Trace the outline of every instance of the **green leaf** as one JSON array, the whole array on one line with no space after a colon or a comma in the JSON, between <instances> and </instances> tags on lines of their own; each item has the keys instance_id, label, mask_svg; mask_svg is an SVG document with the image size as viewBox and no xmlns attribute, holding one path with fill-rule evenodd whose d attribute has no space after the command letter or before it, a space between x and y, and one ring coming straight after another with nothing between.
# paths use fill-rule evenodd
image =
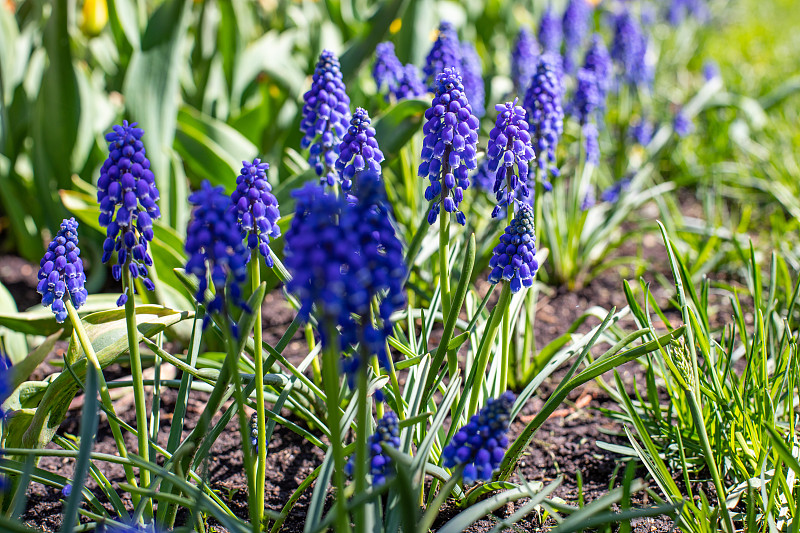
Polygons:
<instances>
[{"instance_id":1,"label":"green leaf","mask_svg":"<svg viewBox=\"0 0 800 533\"><path fill-rule=\"evenodd\" d=\"M63 372L56 377L48 388L28 427L12 426L7 435L6 447L43 448L48 444L63 420L67 410L79 387L69 372ZM127 334L124 309L120 308L91 314L83 318L87 333L95 350L100 365L103 369L128 350ZM159 306L146 305L137 307L137 328L140 336L152 337L172 325L191 317L192 313L177 311ZM72 369L81 380L85 376L87 359L82 357L73 364ZM67 355L68 359L81 354L73 335Z\"/></svg>"},{"instance_id":2,"label":"green leaf","mask_svg":"<svg viewBox=\"0 0 800 533\"><path fill-rule=\"evenodd\" d=\"M0 335L3 341L3 346L13 365L16 365L24 358L28 351L27 341L25 335L5 328L0 328ZM7 288L0 281L0 312L6 315L15 315L18 311L16 303Z\"/></svg>"},{"instance_id":3,"label":"green leaf","mask_svg":"<svg viewBox=\"0 0 800 533\"><path fill-rule=\"evenodd\" d=\"M398 15L408 0L391 0L382 4L378 10L371 18L366 25L370 32L350 46L341 56L342 73L346 82L350 81L354 78L364 62L373 55L377 44L383 40L392 22Z\"/></svg>"},{"instance_id":4,"label":"green leaf","mask_svg":"<svg viewBox=\"0 0 800 533\"><path fill-rule=\"evenodd\" d=\"M12 389L16 389L26 381L52 350L55 343L62 335L64 329L60 329L48 337L47 337L43 343L24 358L13 365L12 372L11 383Z\"/></svg>"},{"instance_id":5,"label":"green leaf","mask_svg":"<svg viewBox=\"0 0 800 533\"><path fill-rule=\"evenodd\" d=\"M32 335L50 335L63 328L68 332L72 329L70 323L58 324L52 311L40 305L35 306L25 312L10 314L0 314L0 325L21 333ZM106 294L95 294L88 297L86 302L79 311L79 315L83 316L107 309L115 308L118 295Z\"/></svg>"}]
</instances>

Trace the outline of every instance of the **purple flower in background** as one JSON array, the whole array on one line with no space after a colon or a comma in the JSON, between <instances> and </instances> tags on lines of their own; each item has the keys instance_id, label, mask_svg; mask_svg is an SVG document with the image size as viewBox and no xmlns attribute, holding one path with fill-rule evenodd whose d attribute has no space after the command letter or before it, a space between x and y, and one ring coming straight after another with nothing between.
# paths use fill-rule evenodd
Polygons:
<instances>
[{"instance_id":1,"label":"purple flower in background","mask_svg":"<svg viewBox=\"0 0 800 533\"><path fill-rule=\"evenodd\" d=\"M267 266L272 267L273 261L269 246L270 238L276 238L280 236L281 232L277 222L280 216L277 199L272 193L272 188L268 181L266 171L270 168L267 162L262 163L257 157L253 162L243 161L243 166L239 175L236 180L237 186L231 196L231 200L235 208L242 237L247 239L248 248L252 250L257 249L264 258Z\"/></svg>"},{"instance_id":2,"label":"purple flower in background","mask_svg":"<svg viewBox=\"0 0 800 533\"><path fill-rule=\"evenodd\" d=\"M562 39L562 30L561 21L553 11L549 3L541 18L538 33L538 40L542 48L543 52L551 52L556 54L560 54Z\"/></svg>"},{"instance_id":3,"label":"purple flower in background","mask_svg":"<svg viewBox=\"0 0 800 533\"><path fill-rule=\"evenodd\" d=\"M451 441L442 452L444 467L451 468L464 463L463 480L468 485L478 480L489 481L502 462L508 442L507 433L510 420L510 413L516 398L512 392L507 391L498 398L489 399L484 407L463 427L456 432Z\"/></svg>"},{"instance_id":4,"label":"purple flower in background","mask_svg":"<svg viewBox=\"0 0 800 533\"><path fill-rule=\"evenodd\" d=\"M115 253L118 261L112 267L112 274L115 280L120 280L123 268L128 268L133 278L140 277L146 290L154 291L154 285L148 277L148 267L154 263L147 249L154 236L151 222L161 216L157 202L159 194L141 138L145 131L125 121L122 126L117 125L104 137L108 143L109 155L102 167L97 186L97 197L100 207L99 224L106 229L106 238L103 244L102 262L107 263ZM127 301L127 294L122 294L116 303L119 307Z\"/></svg>"},{"instance_id":5,"label":"purple flower in background","mask_svg":"<svg viewBox=\"0 0 800 533\"><path fill-rule=\"evenodd\" d=\"M336 162L336 168L342 178L342 190L350 191L354 177L358 173L369 170L379 175L381 174L381 163L384 159L383 154L379 148L369 116L366 110L362 108L357 108L351 120L350 125L339 148L339 157Z\"/></svg>"},{"instance_id":6,"label":"purple flower in background","mask_svg":"<svg viewBox=\"0 0 800 533\"><path fill-rule=\"evenodd\" d=\"M595 77L597 88L600 93L600 105L601 109L605 107L605 102L607 93L611 86L613 68L612 61L602 37L600 34L593 34L592 41L590 47L585 56L583 68L593 73Z\"/></svg>"},{"instance_id":7,"label":"purple flower in background","mask_svg":"<svg viewBox=\"0 0 800 533\"><path fill-rule=\"evenodd\" d=\"M646 146L651 141L654 131L654 126L650 121L643 117L641 117L630 125L630 135L639 145Z\"/></svg>"},{"instance_id":8,"label":"purple flower in background","mask_svg":"<svg viewBox=\"0 0 800 533\"><path fill-rule=\"evenodd\" d=\"M477 189L484 191L491 191L494 185L495 179L489 169L489 160L487 156L481 161L472 177L472 182Z\"/></svg>"},{"instance_id":9,"label":"purple flower in background","mask_svg":"<svg viewBox=\"0 0 800 533\"><path fill-rule=\"evenodd\" d=\"M418 68L412 64L408 64L403 67L402 74L398 82L397 87L391 91L397 101L410 98L416 98L425 95L427 90L420 77Z\"/></svg>"},{"instance_id":10,"label":"purple flower in background","mask_svg":"<svg viewBox=\"0 0 800 533\"><path fill-rule=\"evenodd\" d=\"M487 281L494 284L498 283L503 279L509 282L511 291L516 294L522 287L530 287L533 283L533 277L538 269L538 263L535 257L536 251L534 217L533 209L529 204L521 203L511 223L506 227L498 245L494 248L492 257L489 264L491 271Z\"/></svg>"},{"instance_id":11,"label":"purple flower in background","mask_svg":"<svg viewBox=\"0 0 800 533\"><path fill-rule=\"evenodd\" d=\"M242 295L242 286L246 281L249 255L243 243L236 208L221 186L212 187L208 181L204 181L201 188L189 195L189 202L194 207L187 227L185 247L188 258L185 268L186 272L195 275L198 279L199 283L195 298L198 303L205 306L207 312L203 327L208 326L210 314L225 312L225 298L243 309L248 309ZM207 302L205 294L208 287L208 279L209 273L215 290L213 298ZM237 333L234 322L231 328Z\"/></svg>"},{"instance_id":12,"label":"purple flower in background","mask_svg":"<svg viewBox=\"0 0 800 533\"><path fill-rule=\"evenodd\" d=\"M73 485L68 483L62 489L62 494L65 498L69 498L70 494L71 496Z\"/></svg>"},{"instance_id":13,"label":"purple flower in background","mask_svg":"<svg viewBox=\"0 0 800 533\"><path fill-rule=\"evenodd\" d=\"M534 35L528 28L523 26L520 29L514 42L511 55L511 77L514 83L514 89L516 94L523 94L529 85L530 81L536 70L536 63L539 52L539 46Z\"/></svg>"},{"instance_id":14,"label":"purple flower in background","mask_svg":"<svg viewBox=\"0 0 800 533\"><path fill-rule=\"evenodd\" d=\"M685 137L694 131L695 127L693 122L681 110L674 116L673 126L676 134L681 138Z\"/></svg>"},{"instance_id":15,"label":"purple flower in background","mask_svg":"<svg viewBox=\"0 0 800 533\"><path fill-rule=\"evenodd\" d=\"M463 81L465 93L475 116L479 118L485 114L485 109L484 105L485 97L485 92L481 61L473 45L468 42L461 43L461 61L460 70Z\"/></svg>"},{"instance_id":16,"label":"purple flower in background","mask_svg":"<svg viewBox=\"0 0 800 533\"><path fill-rule=\"evenodd\" d=\"M586 161L596 166L599 162L600 157L599 138L598 140L599 133L596 125L592 122L588 122L582 126L582 131L584 138L584 143L586 154Z\"/></svg>"},{"instance_id":17,"label":"purple flower in background","mask_svg":"<svg viewBox=\"0 0 800 533\"><path fill-rule=\"evenodd\" d=\"M591 7L586 0L570 0L566 8L563 19L563 29L565 49L564 50L564 68L565 72L570 73L574 72L576 66L576 57L585 39L589 24L589 17L591 13Z\"/></svg>"},{"instance_id":18,"label":"purple flower in background","mask_svg":"<svg viewBox=\"0 0 800 533\"><path fill-rule=\"evenodd\" d=\"M701 21L705 20L708 14L708 10L704 0L671 0L670 4L667 11L667 19L671 25L678 26L684 21L687 16L691 16Z\"/></svg>"},{"instance_id":19,"label":"purple flower in background","mask_svg":"<svg viewBox=\"0 0 800 533\"><path fill-rule=\"evenodd\" d=\"M714 60L709 58L704 61L703 68L703 76L706 81L710 81L713 79L721 76L719 66Z\"/></svg>"},{"instance_id":20,"label":"purple flower in background","mask_svg":"<svg viewBox=\"0 0 800 533\"><path fill-rule=\"evenodd\" d=\"M58 323L64 322L68 316L67 310L63 298L68 297L75 309L80 308L86 301L88 293L84 286L86 279L80 254L78 235L78 224L74 218L63 220L57 233L40 262L37 290L42 296L42 305L51 308Z\"/></svg>"},{"instance_id":21,"label":"purple flower in background","mask_svg":"<svg viewBox=\"0 0 800 533\"><path fill-rule=\"evenodd\" d=\"M2 404L7 400L14 391L11 373L12 363L7 354L0 350L0 419L4 416L5 412L2 408ZM0 491L5 489L4 483L6 478L0 477Z\"/></svg>"},{"instance_id":22,"label":"purple flower in background","mask_svg":"<svg viewBox=\"0 0 800 533\"><path fill-rule=\"evenodd\" d=\"M446 213L455 213L457 221L463 226L467 220L458 207L463 198L463 190L469 187L468 173L470 169L475 169L479 122L473 113L469 102L465 94L461 78L455 69L447 69L436 77L437 84L436 91L430 107L425 114L426 122L423 127L424 139L418 176L430 179L430 185L426 188L425 197L431 204L428 216L429 223L433 224L438 217L442 204Z\"/></svg>"},{"instance_id":23,"label":"purple flower in background","mask_svg":"<svg viewBox=\"0 0 800 533\"><path fill-rule=\"evenodd\" d=\"M300 127L304 136L300 143L302 148L310 148L309 163L320 177L321 183L333 187L339 180L335 167L339 145L348 127L350 119L350 100L346 92L338 58L330 51L324 50L320 56L313 76L311 89L304 94L303 116Z\"/></svg>"},{"instance_id":24,"label":"purple flower in background","mask_svg":"<svg viewBox=\"0 0 800 533\"><path fill-rule=\"evenodd\" d=\"M597 111L601 106L601 96L596 77L593 72L584 68L580 68L577 74L577 85L571 107L571 112L582 126L591 121Z\"/></svg>"},{"instance_id":25,"label":"purple flower in background","mask_svg":"<svg viewBox=\"0 0 800 533\"><path fill-rule=\"evenodd\" d=\"M582 201L581 206L581 211L586 211L595 205L596 201L595 196L594 187L590 185L585 194Z\"/></svg>"},{"instance_id":26,"label":"purple flower in background","mask_svg":"<svg viewBox=\"0 0 800 533\"><path fill-rule=\"evenodd\" d=\"M376 57L372 72L372 74L379 91L385 88L391 91L391 88L396 86L402 74L403 66L395 54L394 44L390 42L381 42L376 47Z\"/></svg>"},{"instance_id":27,"label":"purple flower in background","mask_svg":"<svg viewBox=\"0 0 800 533\"><path fill-rule=\"evenodd\" d=\"M497 217L501 208L509 206L517 196L529 197L528 182L529 163L535 158L525 111L522 107L517 105L518 99L514 101L496 105L495 109L499 112L495 127L491 130L487 152L488 168L489 172L495 175L495 181L493 187L497 203L492 213L492 217Z\"/></svg>"},{"instance_id":28,"label":"purple flower in background","mask_svg":"<svg viewBox=\"0 0 800 533\"><path fill-rule=\"evenodd\" d=\"M457 33L451 24L447 20L440 23L437 38L432 47L427 57L423 71L425 77L425 81L428 85L431 92L436 92L438 85L437 76L447 69L461 69L461 51L460 44Z\"/></svg>"},{"instance_id":29,"label":"purple flower in background","mask_svg":"<svg viewBox=\"0 0 800 533\"><path fill-rule=\"evenodd\" d=\"M533 141L533 145L537 155L539 168L543 170L548 169L551 174L558 175L558 170L555 164L556 160L556 149L560 136L563 131L563 122L564 114L562 106L563 87L562 80L562 72L560 66L560 56L547 53L539 57L537 69L530 86L525 96L524 106L528 114L528 120ZM549 188L549 183L545 181L545 189Z\"/></svg>"},{"instance_id":30,"label":"purple flower in background","mask_svg":"<svg viewBox=\"0 0 800 533\"><path fill-rule=\"evenodd\" d=\"M652 72L646 62L647 44L647 37L634 17L628 10L624 10L616 16L614 23L614 36L611 49L611 56L618 65L621 79L628 84L635 85L641 83L650 83Z\"/></svg>"},{"instance_id":31,"label":"purple flower in background","mask_svg":"<svg viewBox=\"0 0 800 533\"><path fill-rule=\"evenodd\" d=\"M387 481L387 477L394 473L394 466L391 459L384 451L382 444L384 444L398 450L401 444L399 436L399 420L395 412L389 411L378 421L375 433L370 436L368 443L370 457L369 462L369 472L372 476L373 487L382 485ZM352 475L354 468L354 457L351 457L346 466L347 475Z\"/></svg>"},{"instance_id":32,"label":"purple flower in background","mask_svg":"<svg viewBox=\"0 0 800 533\"><path fill-rule=\"evenodd\" d=\"M601 201L611 203L615 203L619 200L621 193L628 190L630 186L631 179L627 177L621 179L606 189L601 194Z\"/></svg>"}]
</instances>

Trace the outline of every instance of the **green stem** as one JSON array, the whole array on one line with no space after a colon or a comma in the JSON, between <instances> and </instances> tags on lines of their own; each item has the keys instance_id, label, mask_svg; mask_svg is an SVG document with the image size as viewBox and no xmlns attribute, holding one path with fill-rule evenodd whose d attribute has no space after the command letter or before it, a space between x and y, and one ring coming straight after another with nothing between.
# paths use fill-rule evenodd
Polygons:
<instances>
[{"instance_id":1,"label":"green stem","mask_svg":"<svg viewBox=\"0 0 800 533\"><path fill-rule=\"evenodd\" d=\"M254 351L257 427L257 467L255 483L256 487L255 497L254 526L261 530L264 520L264 504L267 448L266 440L264 386L263 350L262 345L262 316L259 308L255 313L254 338ZM250 271L252 292L256 292L260 284L260 261L258 249L253 249L249 266Z\"/></svg>"},{"instance_id":2,"label":"green stem","mask_svg":"<svg viewBox=\"0 0 800 533\"><path fill-rule=\"evenodd\" d=\"M450 304L450 275L448 262L449 260L449 236L450 214L443 210L440 214L439 248L441 300L443 320L446 320L449 314Z\"/></svg>"},{"instance_id":3,"label":"green stem","mask_svg":"<svg viewBox=\"0 0 800 533\"><path fill-rule=\"evenodd\" d=\"M92 344L88 337L87 333L79 316L71 301L68 300L65 302L68 315L81 345L90 363L95 367L99 381L101 401L106 410L116 415L105 378ZM112 417L108 417L109 424L111 428L113 437L117 447L118 452L121 458L127 459L127 450L125 446L124 438L119 425ZM133 469L130 464L123 464L127 481L133 486L137 486ZM138 504L140 498L137 493L131 494L134 506Z\"/></svg>"},{"instance_id":4,"label":"green stem","mask_svg":"<svg viewBox=\"0 0 800 533\"><path fill-rule=\"evenodd\" d=\"M504 282L502 291L499 299L491 315L489 324L487 326L480 346L480 350L476 362L476 381L470 393L470 399L468 417L469 418L477 412L477 405L483 385L490 352L505 310L509 306L511 293L509 282Z\"/></svg>"},{"instance_id":5,"label":"green stem","mask_svg":"<svg viewBox=\"0 0 800 533\"><path fill-rule=\"evenodd\" d=\"M327 337L328 341L324 347L324 359L322 367L323 377L323 384L325 391L328 414L328 424L330 433L331 447L334 463L334 482L337 492L335 498L334 511L336 518L336 531L344 533L349 531L349 520L347 514L345 498L344 446L341 437L341 413L338 400L340 387L339 382L339 354L336 344L338 333L333 326L328 325Z\"/></svg>"},{"instance_id":6,"label":"green stem","mask_svg":"<svg viewBox=\"0 0 800 533\"><path fill-rule=\"evenodd\" d=\"M131 259L128 259L122 268L123 289L127 296L125 307L126 323L132 378L134 385L133 389L136 420L138 430L138 454L146 462L150 462L149 441L147 431L148 425L145 394L143 382L143 371L139 347L138 332L136 320L135 301L135 295L132 275L129 267ZM145 469L140 469L140 485L144 490L150 487L150 472ZM145 512L148 517L152 517L153 510L152 499L148 498L146 502Z\"/></svg>"},{"instance_id":7,"label":"green stem","mask_svg":"<svg viewBox=\"0 0 800 533\"><path fill-rule=\"evenodd\" d=\"M367 488L366 478L367 472L367 442L368 438L367 421L368 414L367 409L367 354L361 353L362 360L359 366L357 386L357 428L355 458L355 467L354 478L356 495L362 494ZM367 533L366 505L361 505L356 509L354 522L358 533Z\"/></svg>"},{"instance_id":8,"label":"green stem","mask_svg":"<svg viewBox=\"0 0 800 533\"><path fill-rule=\"evenodd\" d=\"M506 305L503 310L502 323L502 336L501 357L500 380L500 391L505 391L508 387L509 355L509 351L511 339L510 330L510 305ZM512 203L507 206L507 224L510 225L514 217L514 204Z\"/></svg>"}]
</instances>

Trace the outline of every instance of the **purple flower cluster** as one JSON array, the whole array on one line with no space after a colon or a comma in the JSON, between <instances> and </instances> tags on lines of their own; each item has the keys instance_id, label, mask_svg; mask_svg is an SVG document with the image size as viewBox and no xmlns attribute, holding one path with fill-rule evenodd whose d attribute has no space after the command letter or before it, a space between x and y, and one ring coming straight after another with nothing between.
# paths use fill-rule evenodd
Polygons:
<instances>
[{"instance_id":1,"label":"purple flower cluster","mask_svg":"<svg viewBox=\"0 0 800 533\"><path fill-rule=\"evenodd\" d=\"M2 405L14 391L11 376L11 372L12 364L10 359L6 353L0 351L0 418L2 418L5 414L2 408ZM0 490L4 489L5 478L0 477Z\"/></svg>"},{"instance_id":2,"label":"purple flower cluster","mask_svg":"<svg viewBox=\"0 0 800 533\"><path fill-rule=\"evenodd\" d=\"M423 71L425 78L431 92L436 92L439 84L438 79L438 75L448 69L461 69L461 46L456 32L452 25L447 20L440 23L438 31L438 36L426 58L426 62Z\"/></svg>"},{"instance_id":3,"label":"purple flower cluster","mask_svg":"<svg viewBox=\"0 0 800 533\"><path fill-rule=\"evenodd\" d=\"M375 433L369 437L368 443L370 456L369 465L369 472L372 476L373 486L379 486L384 484L389 476L393 474L394 470L391 458L385 453L382 444L384 444L398 450L401 444L399 436L399 420L395 412L389 411L378 421ZM354 469L354 459L352 456L346 467L346 473L351 476Z\"/></svg>"},{"instance_id":4,"label":"purple flower cluster","mask_svg":"<svg viewBox=\"0 0 800 533\"><path fill-rule=\"evenodd\" d=\"M297 296L301 305L298 315L307 320L315 304L323 323L341 327L342 347L359 343L386 364L386 338L392 331L391 314L405 303L403 288L406 272L401 243L395 233L391 220L383 183L376 172L365 171L354 178L359 197L351 206L340 196L325 193L323 187L308 185L292 194L297 202L295 216L286 237L286 266L293 275L286 289ZM344 361L343 368L349 377L354 376L363 361L358 355ZM375 297L382 297L379 308L380 324L376 325L369 320L371 303ZM325 328L320 328L323 343L339 341L330 338Z\"/></svg>"},{"instance_id":5,"label":"purple flower cluster","mask_svg":"<svg viewBox=\"0 0 800 533\"><path fill-rule=\"evenodd\" d=\"M674 118L673 123L673 127L676 134L681 138L685 137L694 131L695 127L693 122L681 111L677 112Z\"/></svg>"},{"instance_id":6,"label":"purple flower cluster","mask_svg":"<svg viewBox=\"0 0 800 533\"><path fill-rule=\"evenodd\" d=\"M348 130L339 146L339 157L336 162L336 168L341 177L343 191L349 191L352 186L352 181L356 174L368 170L381 175L381 163L384 157L375 138L375 130L370 124L370 118L366 110L358 107L353 115Z\"/></svg>"},{"instance_id":7,"label":"purple flower cluster","mask_svg":"<svg viewBox=\"0 0 800 533\"><path fill-rule=\"evenodd\" d=\"M591 8L587 0L570 0L567 6L563 17L564 51L564 70L569 73L573 73L576 66L576 57L578 52L583 44L589 25L589 17L591 13Z\"/></svg>"},{"instance_id":8,"label":"purple flower cluster","mask_svg":"<svg viewBox=\"0 0 800 533\"><path fill-rule=\"evenodd\" d=\"M572 112L581 125L584 138L587 161L596 164L599 160L598 130L594 122L595 115L602 106L601 94L595 74L586 68L580 68L577 74L577 86L572 105Z\"/></svg>"},{"instance_id":9,"label":"purple flower cluster","mask_svg":"<svg viewBox=\"0 0 800 533\"><path fill-rule=\"evenodd\" d=\"M509 281L512 292L516 293L523 287L530 287L533 283L533 277L538 269L538 263L536 259L535 234L533 209L527 204L520 204L513 220L505 229L499 243L494 249L489 265L492 270L488 278L489 283L497 284L503 279Z\"/></svg>"},{"instance_id":10,"label":"purple flower cluster","mask_svg":"<svg viewBox=\"0 0 800 533\"><path fill-rule=\"evenodd\" d=\"M549 52L556 54L560 54L561 46L563 37L561 22L556 14L552 9L549 3L541 18L538 33L538 39L544 53Z\"/></svg>"},{"instance_id":11,"label":"purple flower cluster","mask_svg":"<svg viewBox=\"0 0 800 533\"><path fill-rule=\"evenodd\" d=\"M398 101L409 98L415 98L424 94L426 90L420 78L418 69L412 64L403 65L395 55L394 46L391 42L383 42L376 47L376 59L373 69L373 77L380 92L384 87L388 90L386 96L387 102L391 96Z\"/></svg>"},{"instance_id":12,"label":"purple flower cluster","mask_svg":"<svg viewBox=\"0 0 800 533\"><path fill-rule=\"evenodd\" d=\"M488 170L495 175L495 181L493 187L497 203L492 213L492 217L498 217L501 208L511 205L516 196L529 197L528 182L529 163L535 158L525 111L514 99L514 101L496 105L495 109L499 112L495 127L491 130L487 152ZM516 173L514 168L516 164Z\"/></svg>"},{"instance_id":13,"label":"purple flower cluster","mask_svg":"<svg viewBox=\"0 0 800 533\"><path fill-rule=\"evenodd\" d=\"M564 114L562 106L563 89L562 74L560 66L560 57L553 54L546 53L539 57L537 69L530 86L525 96L524 105L528 115L534 147L537 152L539 168L544 170L549 162L549 171L554 175L558 175L558 170L555 164L556 160L556 149L559 138L563 131L563 122Z\"/></svg>"},{"instance_id":14,"label":"purple flower cluster","mask_svg":"<svg viewBox=\"0 0 800 533\"><path fill-rule=\"evenodd\" d=\"M148 277L148 268L153 262L147 248L153 237L152 220L161 217L157 202L159 194L141 138L145 131L125 121L122 126L117 125L104 137L108 143L109 155L102 167L97 186L97 198L100 208L99 224L106 229L106 238L103 244L102 262L107 263L116 252L117 262L112 267L112 276L118 281L122 275L122 268L128 268L134 278L141 277L146 290L154 290L154 285ZM124 305L128 297L124 293L117 301L118 306Z\"/></svg>"},{"instance_id":15,"label":"purple flower cluster","mask_svg":"<svg viewBox=\"0 0 800 533\"><path fill-rule=\"evenodd\" d=\"M304 94L303 116L300 127L304 136L301 142L301 148L310 148L309 163L315 170L322 184L332 187L339 181L335 168L339 145L348 127L350 119L350 101L343 80L339 60L332 52L325 50L321 54L313 76L311 89Z\"/></svg>"},{"instance_id":16,"label":"purple flower cluster","mask_svg":"<svg viewBox=\"0 0 800 533\"><path fill-rule=\"evenodd\" d=\"M600 34L594 34L592 38L591 44L585 56L583 68L593 73L595 77L598 90L600 94L601 109L605 106L606 94L611 87L613 68L612 61L606 46Z\"/></svg>"},{"instance_id":17,"label":"purple flower cluster","mask_svg":"<svg viewBox=\"0 0 800 533\"><path fill-rule=\"evenodd\" d=\"M61 323L65 321L68 315L63 298L67 295L76 309L81 307L86 301L88 293L84 286L86 280L80 255L78 236L78 224L74 218L63 220L55 237L49 245L47 251L40 262L37 290L42 296L42 304L46 307L51 306L57 322Z\"/></svg>"},{"instance_id":18,"label":"purple flower cluster","mask_svg":"<svg viewBox=\"0 0 800 533\"><path fill-rule=\"evenodd\" d=\"M601 201L611 203L616 203L619 199L622 193L628 190L630 186L631 179L627 177L619 180L601 192Z\"/></svg>"},{"instance_id":19,"label":"purple flower cluster","mask_svg":"<svg viewBox=\"0 0 800 533\"><path fill-rule=\"evenodd\" d=\"M521 27L514 42L511 55L511 77L514 83L514 89L516 94L522 94L528 87L536 69L536 64L539 53L539 45L533 33L526 27Z\"/></svg>"},{"instance_id":20,"label":"purple flower cluster","mask_svg":"<svg viewBox=\"0 0 800 533\"><path fill-rule=\"evenodd\" d=\"M481 61L474 46L468 42L461 43L461 61L460 66L464 87L465 93L475 116L479 118L485 114L485 109L484 105L485 97L485 89L482 74L482 68Z\"/></svg>"},{"instance_id":21,"label":"purple flower cluster","mask_svg":"<svg viewBox=\"0 0 800 533\"><path fill-rule=\"evenodd\" d=\"M477 189L483 191L490 191L494 188L495 179L489 169L489 161L488 157L484 157L481 161L472 177L472 182Z\"/></svg>"},{"instance_id":22,"label":"purple flower cluster","mask_svg":"<svg viewBox=\"0 0 800 533\"><path fill-rule=\"evenodd\" d=\"M235 208L242 237L247 239L248 248L252 250L258 248L259 252L265 259L267 265L272 268L273 262L269 246L270 238L276 238L280 236L281 232L277 222L280 216L277 199L272 193L272 188L268 181L266 172L269 168L269 164L257 158L252 163L243 160L243 166L239 175L236 180L237 186L231 196L231 200Z\"/></svg>"},{"instance_id":23,"label":"purple flower cluster","mask_svg":"<svg viewBox=\"0 0 800 533\"><path fill-rule=\"evenodd\" d=\"M646 62L647 44L647 37L630 11L624 10L616 16L614 23L614 36L611 49L611 56L618 66L622 80L631 85L650 83L652 74Z\"/></svg>"},{"instance_id":24,"label":"purple flower cluster","mask_svg":"<svg viewBox=\"0 0 800 533\"><path fill-rule=\"evenodd\" d=\"M502 462L508 442L506 434L508 430L511 410L515 400L515 396L511 391L507 391L498 398L489 399L484 407L463 427L454 435L452 440L445 448L442 453L444 467L453 468L457 465L464 464L463 478L465 483L469 484L479 480L484 481L489 481Z\"/></svg>"},{"instance_id":25,"label":"purple flower cluster","mask_svg":"<svg viewBox=\"0 0 800 533\"><path fill-rule=\"evenodd\" d=\"M430 183L425 192L425 199L432 202L428 216L429 223L433 225L439 214L441 204L447 213L456 213L456 220L464 226L466 219L458 207L463 198L463 190L469 187L468 171L476 168L476 155L479 123L465 94L461 78L455 69L447 68L436 77L437 84L435 94L430 107L425 114L426 122L423 129L425 135L418 175L429 178Z\"/></svg>"},{"instance_id":26,"label":"purple flower cluster","mask_svg":"<svg viewBox=\"0 0 800 533\"><path fill-rule=\"evenodd\" d=\"M653 125L650 121L643 117L631 124L630 129L630 135L636 142L642 146L646 146L651 141L654 131Z\"/></svg>"},{"instance_id":27,"label":"purple flower cluster","mask_svg":"<svg viewBox=\"0 0 800 533\"><path fill-rule=\"evenodd\" d=\"M587 122L582 127L582 133L584 137L584 146L586 154L586 161L594 165L598 165L600 158L599 135L597 125L593 122Z\"/></svg>"},{"instance_id":28,"label":"purple flower cluster","mask_svg":"<svg viewBox=\"0 0 800 533\"><path fill-rule=\"evenodd\" d=\"M205 305L207 313L204 323L204 328L209 322L209 314L224 312L226 295L237 306L246 310L247 306L242 295L242 285L246 282L247 274L246 266L249 256L243 242L236 209L221 186L212 187L208 181L204 181L201 188L189 195L189 202L194 208L188 225L185 246L188 258L185 268L186 272L195 275L200 282L194 299L200 304ZM205 293L208 287L208 277L209 273L215 290L214 296L211 301L206 301Z\"/></svg>"},{"instance_id":29,"label":"purple flower cluster","mask_svg":"<svg viewBox=\"0 0 800 533\"><path fill-rule=\"evenodd\" d=\"M667 11L667 19L671 25L678 26L684 21L687 16L691 16L701 21L706 20L708 13L708 8L704 0L672 0Z\"/></svg>"}]
</instances>

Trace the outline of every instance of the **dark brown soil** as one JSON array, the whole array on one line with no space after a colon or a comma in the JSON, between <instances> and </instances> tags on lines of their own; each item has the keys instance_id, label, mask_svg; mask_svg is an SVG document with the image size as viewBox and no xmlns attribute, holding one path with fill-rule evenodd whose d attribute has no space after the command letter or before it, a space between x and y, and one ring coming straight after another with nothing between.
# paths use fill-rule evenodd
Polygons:
<instances>
[{"instance_id":1,"label":"dark brown soil","mask_svg":"<svg viewBox=\"0 0 800 533\"><path fill-rule=\"evenodd\" d=\"M572 393L564 405L541 428L520 464L517 473L521 478L548 483L563 474L563 482L554 495L574 505L578 500L578 472L582 477L582 496L587 503L607 492L609 487L619 485L622 470L614 477L621 458L598 447L596 441L628 444L619 426L598 412L599 408L615 408L614 404L594 382ZM536 316L536 340L539 348L561 335L578 316L593 306L622 308L625 304L620 273L609 271L576 293L560 288L541 295ZM266 503L269 509L279 512L300 483L322 462L323 453L287 428L278 425L269 445L267 476ZM215 444L207 470L208 480L238 516L247 517L246 479L242 466L241 441L236 423L231 423ZM34 483L30 486L28 506L22 518L30 525L48 531L57 531L61 524L62 501L60 493L53 488ZM293 313L279 291L267 295L264 307L264 340L272 344L276 343L292 319ZM8 283L9 269L20 271L19 259L0 256L0 279L10 287L22 308L37 302L29 297L35 276ZM543 386L543 395L532 398L512 427L512 433L516 435L541 407L556 383L552 379ZM311 495L310 489L294 504L282 531L302 531L305 514ZM666 273L666 256L659 240L645 238L644 254L653 262L655 272ZM166 442L175 393L166 389L162 398L162 422L159 440ZM644 519L632 525L636 532L669 531L674 526L668 518ZM74 461L47 457L42 459L40 467L67 476L71 473ZM96 451L114 453L116 448L103 418L95 447ZM193 393L184 434L192 427L204 406L202 394ZM306 352L302 336L298 332L285 351L292 361ZM535 531L546 530L553 522L543 523L533 514L519 524L520 530ZM72 410L61 429L61 434L78 434L79 410ZM122 467L112 464L102 464L103 471L113 483L125 482ZM653 272L645 274L661 306L672 294L656 284ZM620 370L625 381L629 383L634 375L641 376L640 367L633 362ZM468 531L481 532L490 530L496 522L488 517L476 523ZM436 526L440 526L457 511L446 505ZM129 422L134 423L133 409L125 409L122 416ZM645 495L634 502L641 505L652 504ZM587 330L600 321L590 320L582 329ZM130 449L137 449L134 440L130 438ZM638 476L647 478L646 471L640 471ZM505 512L516 508L511 504Z\"/></svg>"}]
</instances>

